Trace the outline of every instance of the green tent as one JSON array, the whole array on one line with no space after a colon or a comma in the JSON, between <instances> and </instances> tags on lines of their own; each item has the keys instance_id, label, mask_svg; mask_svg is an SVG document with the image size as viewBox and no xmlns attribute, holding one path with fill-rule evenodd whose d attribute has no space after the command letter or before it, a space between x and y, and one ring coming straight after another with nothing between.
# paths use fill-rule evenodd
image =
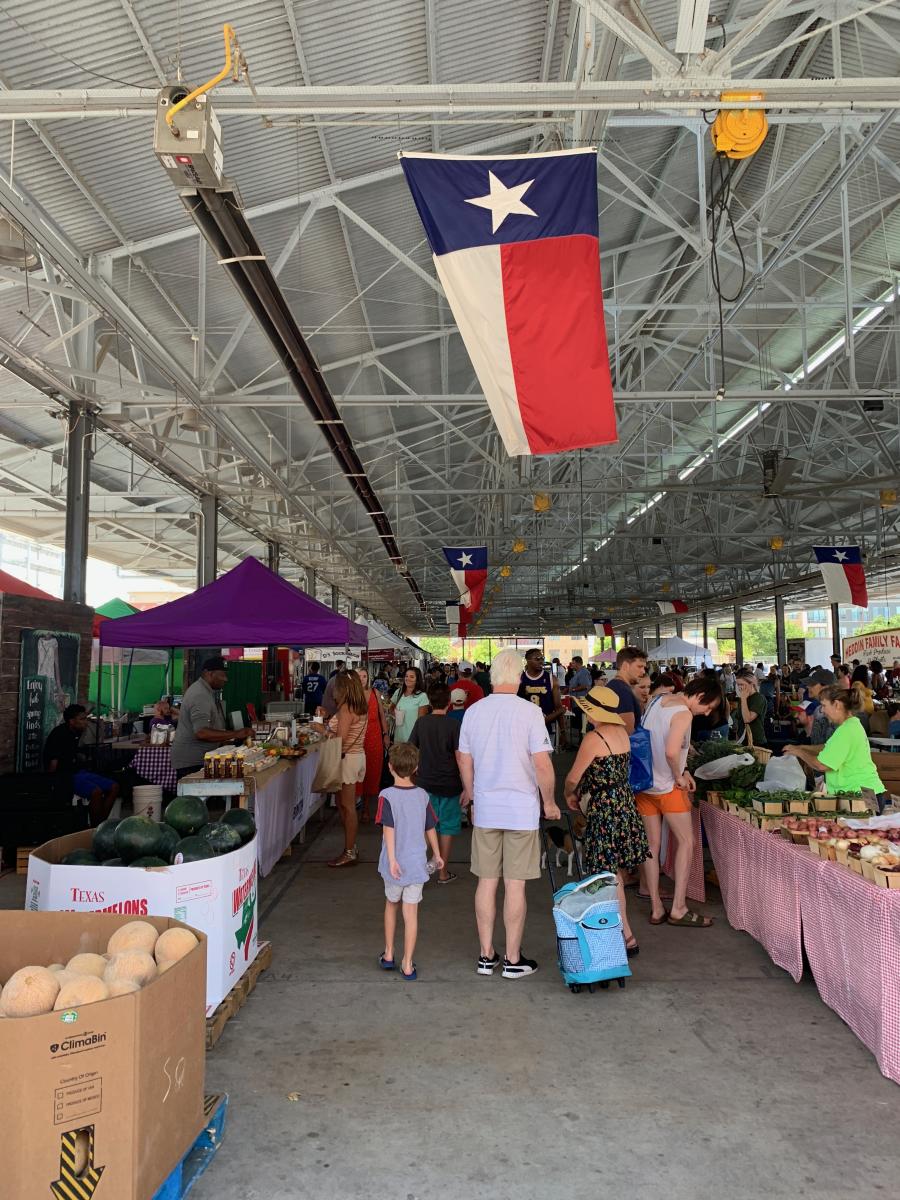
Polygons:
<instances>
[{"instance_id":1,"label":"green tent","mask_svg":"<svg viewBox=\"0 0 900 1200\"><path fill-rule=\"evenodd\" d=\"M116 700L121 709L139 714L145 705L155 703L165 692L169 664L144 664L139 661L142 652L126 652L122 663L115 665L108 662L103 665L103 683L100 706L101 712L110 712ZM140 611L121 598L114 598L94 609L98 615L111 619L134 615ZM173 656L170 686L176 694L182 690L181 682L183 675L183 652L179 650ZM93 700L97 695L97 670L91 671L89 695Z\"/></svg>"},{"instance_id":2,"label":"green tent","mask_svg":"<svg viewBox=\"0 0 900 1200\"><path fill-rule=\"evenodd\" d=\"M120 598L114 598L104 604L95 608L95 612L99 615L109 618L117 618L125 616L135 615L139 610Z\"/></svg>"}]
</instances>

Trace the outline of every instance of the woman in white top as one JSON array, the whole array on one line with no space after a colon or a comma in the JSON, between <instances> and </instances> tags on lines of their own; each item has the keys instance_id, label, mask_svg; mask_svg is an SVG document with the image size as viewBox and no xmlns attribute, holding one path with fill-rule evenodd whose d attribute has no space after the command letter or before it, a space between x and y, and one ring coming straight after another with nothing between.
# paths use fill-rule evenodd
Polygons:
<instances>
[{"instance_id":1,"label":"woman in white top","mask_svg":"<svg viewBox=\"0 0 900 1200\"><path fill-rule=\"evenodd\" d=\"M342 854L327 864L331 868L344 868L358 864L358 849L356 843L358 820L356 808L356 785L364 781L366 766L364 743L368 720L368 704L362 684L356 673L343 671L337 675L334 691L336 707L336 733L341 739L341 791L337 797L338 808L344 830L345 847Z\"/></svg>"},{"instance_id":2,"label":"woman in white top","mask_svg":"<svg viewBox=\"0 0 900 1200\"><path fill-rule=\"evenodd\" d=\"M688 683L683 692L662 696L650 705L643 719L643 727L650 732L653 769L653 785L636 796L636 802L646 830L652 856L642 866L644 880L651 902L650 924L666 924L684 927L705 928L713 924L710 919L689 910L686 905L686 888L693 852L693 824L691 795L695 790L694 780L686 768L693 716L707 715L722 702L722 693L718 680L702 675ZM662 902L659 889L659 859L663 816L676 840L675 878L671 910L667 911Z\"/></svg>"}]
</instances>

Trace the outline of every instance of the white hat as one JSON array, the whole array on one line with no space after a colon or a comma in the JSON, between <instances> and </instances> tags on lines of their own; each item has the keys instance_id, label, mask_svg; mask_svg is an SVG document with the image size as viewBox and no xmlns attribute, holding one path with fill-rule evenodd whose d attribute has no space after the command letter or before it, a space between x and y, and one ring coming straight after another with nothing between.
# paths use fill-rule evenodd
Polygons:
<instances>
[{"instance_id":1,"label":"white hat","mask_svg":"<svg viewBox=\"0 0 900 1200\"><path fill-rule=\"evenodd\" d=\"M473 664L465 660L461 660L458 665L460 672L470 671L470 672L474 670Z\"/></svg>"},{"instance_id":2,"label":"white hat","mask_svg":"<svg viewBox=\"0 0 900 1200\"><path fill-rule=\"evenodd\" d=\"M453 688L450 694L451 704L455 707L460 707L464 705L467 698L467 694L465 690L460 688Z\"/></svg>"}]
</instances>

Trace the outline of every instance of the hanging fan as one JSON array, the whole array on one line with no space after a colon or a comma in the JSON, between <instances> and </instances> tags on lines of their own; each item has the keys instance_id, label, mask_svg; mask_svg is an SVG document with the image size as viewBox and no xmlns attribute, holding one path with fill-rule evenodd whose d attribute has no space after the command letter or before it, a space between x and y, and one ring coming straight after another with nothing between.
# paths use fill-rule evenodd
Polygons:
<instances>
[{"instance_id":1,"label":"hanging fan","mask_svg":"<svg viewBox=\"0 0 900 1200\"><path fill-rule=\"evenodd\" d=\"M32 247L27 243L23 230L7 216L0 215L0 265L14 267L28 271L35 270L39 265L39 257Z\"/></svg>"}]
</instances>

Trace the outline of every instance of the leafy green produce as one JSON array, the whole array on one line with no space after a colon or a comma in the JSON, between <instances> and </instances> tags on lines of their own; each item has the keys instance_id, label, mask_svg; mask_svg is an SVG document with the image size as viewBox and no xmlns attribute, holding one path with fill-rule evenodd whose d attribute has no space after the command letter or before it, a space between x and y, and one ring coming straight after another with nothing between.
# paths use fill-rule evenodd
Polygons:
<instances>
[{"instance_id":1,"label":"leafy green produce","mask_svg":"<svg viewBox=\"0 0 900 1200\"><path fill-rule=\"evenodd\" d=\"M746 747L741 746L731 741L716 739L711 739L696 744L693 749L692 766L698 766L732 754L742 753L746 751Z\"/></svg>"},{"instance_id":2,"label":"leafy green produce","mask_svg":"<svg viewBox=\"0 0 900 1200\"><path fill-rule=\"evenodd\" d=\"M729 784L735 788L753 788L755 784L764 778L765 770L764 764L754 763L735 768L731 773L728 779Z\"/></svg>"}]
</instances>

